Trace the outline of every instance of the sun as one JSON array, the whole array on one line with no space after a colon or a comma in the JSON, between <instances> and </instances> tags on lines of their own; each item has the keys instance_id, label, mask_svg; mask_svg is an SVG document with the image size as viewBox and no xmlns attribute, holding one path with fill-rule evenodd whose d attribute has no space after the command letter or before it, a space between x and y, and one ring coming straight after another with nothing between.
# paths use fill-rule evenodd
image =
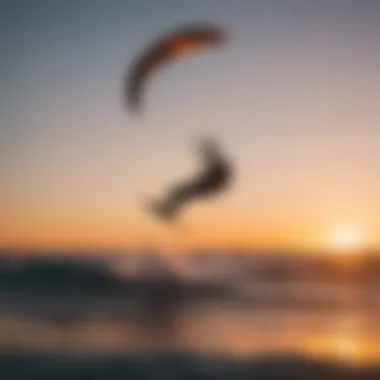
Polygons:
<instances>
[{"instance_id":1,"label":"sun","mask_svg":"<svg viewBox=\"0 0 380 380\"><path fill-rule=\"evenodd\" d=\"M365 242L365 235L363 231L359 228L355 227L342 227L333 231L330 238L330 247L340 252L352 252L358 250L364 246Z\"/></svg>"}]
</instances>

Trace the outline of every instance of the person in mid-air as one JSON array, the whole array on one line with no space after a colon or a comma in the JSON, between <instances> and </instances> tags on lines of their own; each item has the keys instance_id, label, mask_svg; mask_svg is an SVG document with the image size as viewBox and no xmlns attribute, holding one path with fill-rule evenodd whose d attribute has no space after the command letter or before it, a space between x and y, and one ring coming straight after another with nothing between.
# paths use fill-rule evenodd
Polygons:
<instances>
[{"instance_id":1,"label":"person in mid-air","mask_svg":"<svg viewBox=\"0 0 380 380\"><path fill-rule=\"evenodd\" d=\"M222 153L218 145L213 140L205 139L200 142L199 147L200 153L204 162L204 169L199 176L176 186L170 191L166 199L160 202L153 202L150 207L154 213L161 218L167 220L175 220L177 213L190 201L200 198L207 198L218 194L224 190L226 190L232 179L232 167L230 163Z\"/></svg>"}]
</instances>

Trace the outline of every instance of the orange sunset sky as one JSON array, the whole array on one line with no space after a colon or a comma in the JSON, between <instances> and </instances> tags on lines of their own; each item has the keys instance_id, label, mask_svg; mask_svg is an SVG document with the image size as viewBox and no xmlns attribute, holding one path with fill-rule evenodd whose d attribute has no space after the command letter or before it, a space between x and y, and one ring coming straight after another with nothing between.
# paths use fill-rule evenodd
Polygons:
<instances>
[{"instance_id":1,"label":"orange sunset sky","mask_svg":"<svg viewBox=\"0 0 380 380\"><path fill-rule=\"evenodd\" d=\"M380 88L380 26L371 2L321 1L195 1L183 2L144 0L138 2L109 0L102 2L80 1L50 2L37 0L23 3L8 2L0 14L2 61L0 65L0 147L1 151L0 176L0 247L42 248L85 247L93 249L136 246L148 243L172 247L225 246L317 248L336 244L344 230L351 231L346 239L367 247L380 249L380 115L379 111ZM131 61L152 39L183 22L208 20L226 28L231 39L225 47L188 57L159 72L149 84L146 110L140 118L132 118L123 107L121 93L125 71ZM236 165L236 182L229 193L210 202L194 204L183 213L183 228L172 229L152 218L144 208L144 201L161 196L168 186L195 173L199 167L193 144L204 132L216 137Z\"/></svg>"}]
</instances>

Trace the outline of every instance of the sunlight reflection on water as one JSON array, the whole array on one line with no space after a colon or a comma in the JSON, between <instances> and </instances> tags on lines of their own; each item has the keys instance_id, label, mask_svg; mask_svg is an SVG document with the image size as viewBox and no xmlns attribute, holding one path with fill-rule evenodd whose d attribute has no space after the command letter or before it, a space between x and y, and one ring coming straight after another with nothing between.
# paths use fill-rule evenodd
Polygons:
<instances>
[{"instance_id":1,"label":"sunlight reflection on water","mask_svg":"<svg viewBox=\"0 0 380 380\"><path fill-rule=\"evenodd\" d=\"M145 350L162 348L179 350L188 349L204 353L226 353L239 356L278 352L297 353L357 363L380 362L380 329L378 315L362 311L327 311L271 310L257 310L239 309L235 307L229 308L202 309L187 311L179 309L166 325L150 323L139 318L126 317L118 318L96 318L60 323L31 319L12 318L4 315L0 320L0 344L2 349L17 349L24 348L31 349L101 351Z\"/></svg>"}]
</instances>

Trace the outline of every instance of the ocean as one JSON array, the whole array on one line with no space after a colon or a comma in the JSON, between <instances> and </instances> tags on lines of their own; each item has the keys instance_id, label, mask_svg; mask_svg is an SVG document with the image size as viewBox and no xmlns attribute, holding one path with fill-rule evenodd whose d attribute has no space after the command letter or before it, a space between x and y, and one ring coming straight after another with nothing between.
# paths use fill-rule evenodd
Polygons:
<instances>
[{"instance_id":1,"label":"ocean","mask_svg":"<svg viewBox=\"0 0 380 380\"><path fill-rule=\"evenodd\" d=\"M121 374L142 367L142 373L132 378L183 378L184 374L197 373L200 361L205 360L203 366L215 368L203 378L231 373L232 379L241 368L255 370L255 365L262 367L263 374L271 370L269 359L293 371L294 360L302 360L306 363L321 363L321 368L332 363L338 369L344 368L352 373L365 370L373 373L375 367L380 364L380 300L378 283L343 282L287 279L279 281L253 278L231 282L231 277L202 283L198 280L187 281L179 279L167 281L164 277L118 277L101 267L62 267L44 263L3 270L0 275L0 356L0 379L31 379L14 363L26 361L40 375L32 378L61 378L99 379L118 378L118 372L113 373L110 363L114 361ZM173 375L160 377L142 364L145 360L171 362L162 373L173 365ZM108 368L111 372L102 376L93 369L99 366ZM21 371L19 377L12 377L11 367ZM228 369L224 373L219 367L228 362ZM288 359L292 362L290 366L284 364ZM184 360L188 363L185 367L180 365Z\"/></svg>"}]
</instances>

